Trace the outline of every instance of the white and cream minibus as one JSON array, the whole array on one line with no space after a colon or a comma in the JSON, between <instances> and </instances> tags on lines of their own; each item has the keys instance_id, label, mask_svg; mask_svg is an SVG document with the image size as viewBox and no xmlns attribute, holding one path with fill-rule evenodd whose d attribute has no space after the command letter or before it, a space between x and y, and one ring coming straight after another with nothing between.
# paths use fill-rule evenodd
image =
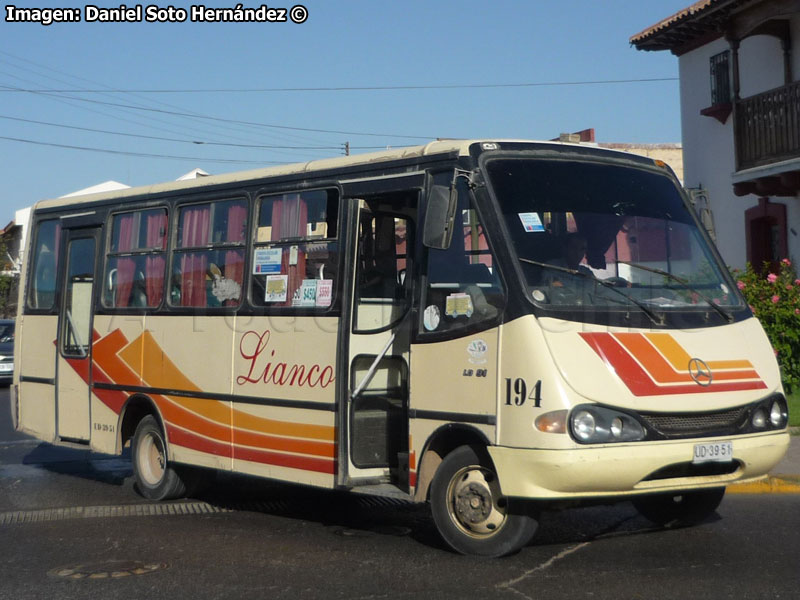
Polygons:
<instances>
[{"instance_id":1,"label":"white and cream minibus","mask_svg":"<svg viewBox=\"0 0 800 600\"><path fill-rule=\"evenodd\" d=\"M727 484L764 476L782 458L788 446L787 407L772 347L697 220L675 176L663 162L588 146L514 141L436 141L424 146L41 202L34 208L19 303L12 409L17 429L49 442L79 444L113 455L130 445L136 487L152 501L179 497L214 469L319 487L427 501L443 540L460 553L496 556L516 551L533 537L540 509L557 504L631 499L641 514L657 523L700 521L718 508Z\"/></svg>"}]
</instances>

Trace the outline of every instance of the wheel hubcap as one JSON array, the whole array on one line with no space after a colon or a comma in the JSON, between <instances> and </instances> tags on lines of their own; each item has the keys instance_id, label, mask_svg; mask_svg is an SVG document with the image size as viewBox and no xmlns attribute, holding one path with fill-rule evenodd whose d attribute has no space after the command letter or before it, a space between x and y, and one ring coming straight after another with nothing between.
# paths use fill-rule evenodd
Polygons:
<instances>
[{"instance_id":1,"label":"wheel hubcap","mask_svg":"<svg viewBox=\"0 0 800 600\"><path fill-rule=\"evenodd\" d=\"M476 466L470 466L458 472L452 480L448 491L448 495L451 517L456 525L465 532L476 537L485 537L495 534L504 524L506 517L505 507L499 505L500 499L499 486L492 472Z\"/></svg>"},{"instance_id":2,"label":"wheel hubcap","mask_svg":"<svg viewBox=\"0 0 800 600\"><path fill-rule=\"evenodd\" d=\"M142 441L138 455L138 461L139 471L142 477L147 484L155 486L160 482L164 475L166 466L166 459L163 446L160 439L151 434L146 436Z\"/></svg>"}]
</instances>

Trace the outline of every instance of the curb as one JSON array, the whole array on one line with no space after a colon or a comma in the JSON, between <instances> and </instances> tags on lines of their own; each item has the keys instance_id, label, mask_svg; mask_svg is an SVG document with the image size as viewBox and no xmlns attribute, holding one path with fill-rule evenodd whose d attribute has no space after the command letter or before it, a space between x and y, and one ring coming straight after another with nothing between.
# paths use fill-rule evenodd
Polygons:
<instances>
[{"instance_id":1,"label":"curb","mask_svg":"<svg viewBox=\"0 0 800 600\"><path fill-rule=\"evenodd\" d=\"M759 479L732 484L727 487L727 492L735 494L761 494L765 493L778 494L800 494L800 475L796 474L781 474L767 475ZM800 436L800 427L795 426L789 427L789 434L794 438ZM800 440L792 440L793 446L799 444Z\"/></svg>"},{"instance_id":2,"label":"curb","mask_svg":"<svg viewBox=\"0 0 800 600\"><path fill-rule=\"evenodd\" d=\"M800 494L800 476L796 475L771 475L759 480L732 484L727 487L727 492L735 494L761 494L765 493L780 494Z\"/></svg>"}]
</instances>

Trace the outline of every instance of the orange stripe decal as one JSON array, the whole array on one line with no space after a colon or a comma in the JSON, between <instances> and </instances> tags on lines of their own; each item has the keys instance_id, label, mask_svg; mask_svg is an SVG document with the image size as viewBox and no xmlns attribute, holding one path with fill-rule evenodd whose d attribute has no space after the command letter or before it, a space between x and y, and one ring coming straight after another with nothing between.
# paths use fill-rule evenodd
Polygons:
<instances>
[{"instance_id":1,"label":"orange stripe decal","mask_svg":"<svg viewBox=\"0 0 800 600\"><path fill-rule=\"evenodd\" d=\"M260 431L264 433L327 441L334 441L336 432L332 426L292 423L259 417L234 409L232 415L234 428Z\"/></svg>"},{"instance_id":2,"label":"orange stripe decal","mask_svg":"<svg viewBox=\"0 0 800 600\"><path fill-rule=\"evenodd\" d=\"M199 398L173 397L174 402L213 421L238 428L257 431L263 433L330 441L334 440L334 428L330 426L321 426L279 421L255 416L236 409L231 410L227 404L210 402ZM143 380L145 384L152 387L192 392L201 392L200 388L181 372L158 344L150 332L145 331L141 336L132 342L118 354L132 369L141 358Z\"/></svg>"},{"instance_id":3,"label":"orange stripe decal","mask_svg":"<svg viewBox=\"0 0 800 600\"><path fill-rule=\"evenodd\" d=\"M638 333L619 333L613 335L645 369L657 383L694 383L689 371L690 359L683 349L678 346L685 361L681 369L676 369L674 363L667 362L648 338ZM721 381L730 380L757 379L758 375L753 369L732 372L718 372L712 365L723 363L746 363L749 367L749 361L709 361L707 366L714 371L714 379ZM673 352L673 358L676 358L677 352Z\"/></svg>"},{"instance_id":4,"label":"orange stripe decal","mask_svg":"<svg viewBox=\"0 0 800 600\"><path fill-rule=\"evenodd\" d=\"M150 393L151 397L158 407L164 420L171 443L211 454L237 459L328 473L336 472L336 427L280 421L260 417L232 408L230 402L180 396L162 395ZM191 393L201 391L169 358L148 330L129 343L119 328L102 338L95 331L92 356L94 381L125 386L144 386ZM127 392L94 388L93 393L115 412L120 414L129 396ZM89 372L87 361L70 361L71 365L88 384Z\"/></svg>"},{"instance_id":5,"label":"orange stripe decal","mask_svg":"<svg viewBox=\"0 0 800 600\"><path fill-rule=\"evenodd\" d=\"M677 371L687 371L689 362L692 358L678 343L670 334L664 333L650 333L645 335L661 352ZM744 360L726 360L722 361L708 361L707 364L712 369L752 369L753 366L750 361Z\"/></svg>"},{"instance_id":6,"label":"orange stripe decal","mask_svg":"<svg viewBox=\"0 0 800 600\"><path fill-rule=\"evenodd\" d=\"M700 364L699 359L694 359L670 334L662 333L641 334L637 333L579 333L581 337L625 384L634 395L643 396L734 391L767 388L748 360L732 360L710 361L703 363L710 374L710 378L691 371L693 363Z\"/></svg>"}]
</instances>

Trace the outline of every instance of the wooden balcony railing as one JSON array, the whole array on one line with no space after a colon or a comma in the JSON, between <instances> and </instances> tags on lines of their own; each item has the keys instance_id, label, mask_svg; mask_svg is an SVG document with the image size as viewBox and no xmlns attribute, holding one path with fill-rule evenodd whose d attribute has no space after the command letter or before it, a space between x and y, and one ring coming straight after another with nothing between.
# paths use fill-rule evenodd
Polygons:
<instances>
[{"instance_id":1,"label":"wooden balcony railing","mask_svg":"<svg viewBox=\"0 0 800 600\"><path fill-rule=\"evenodd\" d=\"M735 134L737 171L770 164L793 158L800 158L800 82L794 82L785 86L741 100L735 105Z\"/></svg>"}]
</instances>

